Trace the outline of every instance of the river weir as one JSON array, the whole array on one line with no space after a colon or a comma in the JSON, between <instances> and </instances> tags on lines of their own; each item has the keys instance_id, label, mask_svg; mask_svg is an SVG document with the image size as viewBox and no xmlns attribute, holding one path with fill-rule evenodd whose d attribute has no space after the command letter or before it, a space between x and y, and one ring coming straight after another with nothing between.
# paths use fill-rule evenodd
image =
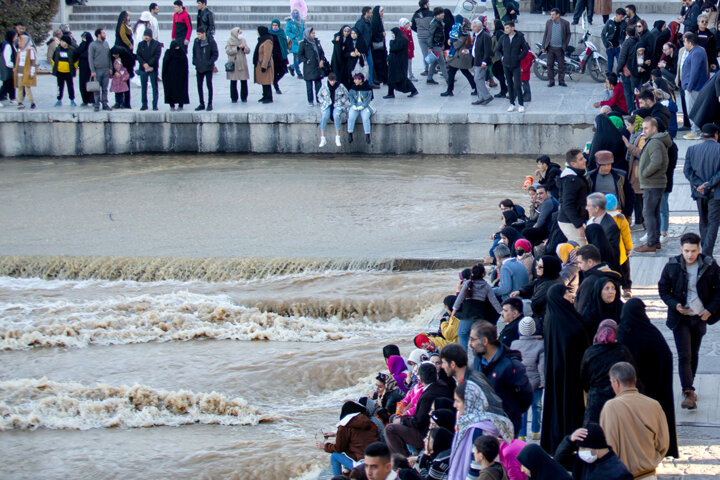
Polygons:
<instances>
[{"instance_id":1,"label":"river weir","mask_svg":"<svg viewBox=\"0 0 720 480\"><path fill-rule=\"evenodd\" d=\"M8 478L94 478L113 473L132 476L139 469L151 478L312 478L327 464L327 455L314 449L317 431L333 427L341 401L368 393L375 372L382 368L380 345L393 342L404 343L428 326L447 291L455 286L458 270L483 256L501 215L493 207L505 197L522 198L522 180L534 171L534 160L428 157L361 160L349 158L210 156L179 156L4 160L0 216L6 232L0 243L0 430L6 450Z\"/></svg>"}]
</instances>

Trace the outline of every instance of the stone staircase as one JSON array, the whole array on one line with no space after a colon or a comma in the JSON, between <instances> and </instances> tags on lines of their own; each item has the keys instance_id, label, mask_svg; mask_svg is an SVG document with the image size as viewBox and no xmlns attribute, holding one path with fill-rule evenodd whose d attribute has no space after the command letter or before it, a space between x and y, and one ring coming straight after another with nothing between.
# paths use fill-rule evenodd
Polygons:
<instances>
[{"instance_id":1,"label":"stone staircase","mask_svg":"<svg viewBox=\"0 0 720 480\"><path fill-rule=\"evenodd\" d=\"M418 6L415 0L387 0L375 3L354 1L308 0L308 17L305 24L321 31L336 31L346 24L353 24L357 19L363 6L379 3L385 8L384 21L387 29L393 28L402 17L410 18ZM208 5L215 15L217 29L226 31L238 26L246 30L253 29L259 25L268 25L271 19L278 18L283 21L289 16L289 0L267 0L259 2L244 0L209 0ZM85 6L68 7L68 22L72 31L92 31L100 27L113 31L121 8L131 11L131 25L137 20L141 12L147 9L150 0L126 0L119 6L114 0L89 0ZM613 8L621 7L630 2L635 4L641 17L645 14L661 14L669 20L679 13L679 1L628 0L627 2L613 2ZM171 29L172 16L173 12L169 2L158 2L162 6L158 18L161 30ZM443 3L431 0L431 6L442 5L454 11L457 4L462 5L462 1L450 0ZM478 2L474 13L479 14L492 9L490 0ZM187 0L186 5L194 23L197 12L195 1ZM523 18L522 12L530 12L530 0L520 0L521 23Z\"/></svg>"}]
</instances>

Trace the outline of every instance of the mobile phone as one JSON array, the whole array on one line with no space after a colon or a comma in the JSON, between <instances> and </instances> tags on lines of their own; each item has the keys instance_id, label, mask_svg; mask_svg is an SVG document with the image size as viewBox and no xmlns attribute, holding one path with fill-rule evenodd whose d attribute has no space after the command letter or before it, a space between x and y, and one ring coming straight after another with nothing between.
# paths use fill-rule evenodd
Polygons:
<instances>
[{"instance_id":1,"label":"mobile phone","mask_svg":"<svg viewBox=\"0 0 720 480\"><path fill-rule=\"evenodd\" d=\"M592 144L591 142L587 142L586 145L586 150L590 151L591 149Z\"/></svg>"}]
</instances>

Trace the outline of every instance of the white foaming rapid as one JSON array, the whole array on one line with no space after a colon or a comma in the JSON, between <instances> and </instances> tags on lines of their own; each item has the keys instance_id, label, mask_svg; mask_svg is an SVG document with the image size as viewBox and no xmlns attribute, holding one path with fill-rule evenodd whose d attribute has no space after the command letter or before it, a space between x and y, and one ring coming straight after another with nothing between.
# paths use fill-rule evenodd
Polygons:
<instances>
[{"instance_id":1,"label":"white foaming rapid","mask_svg":"<svg viewBox=\"0 0 720 480\"><path fill-rule=\"evenodd\" d=\"M116 387L99 383L92 387L75 382L67 383L53 382L44 377L40 379L22 379L0 382L0 431L15 429L33 429L40 428L86 430L94 428L172 426L193 424L252 425L273 420L272 416L262 414L241 398L229 398L217 392L195 393L189 390L168 391L154 389L145 385L124 385Z\"/></svg>"}]
</instances>

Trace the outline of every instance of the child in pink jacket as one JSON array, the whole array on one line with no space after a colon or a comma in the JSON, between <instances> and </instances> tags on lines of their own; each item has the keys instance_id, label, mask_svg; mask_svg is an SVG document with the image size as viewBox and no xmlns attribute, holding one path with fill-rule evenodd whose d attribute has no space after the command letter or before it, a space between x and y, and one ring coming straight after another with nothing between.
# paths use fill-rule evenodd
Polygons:
<instances>
[{"instance_id":1,"label":"child in pink jacket","mask_svg":"<svg viewBox=\"0 0 720 480\"><path fill-rule=\"evenodd\" d=\"M113 58L113 73L111 81L110 90L111 93L115 93L116 102L114 107L119 108L120 106L129 104L129 83L130 75L126 68L124 67L120 58L120 54L113 52L112 56Z\"/></svg>"}]
</instances>

